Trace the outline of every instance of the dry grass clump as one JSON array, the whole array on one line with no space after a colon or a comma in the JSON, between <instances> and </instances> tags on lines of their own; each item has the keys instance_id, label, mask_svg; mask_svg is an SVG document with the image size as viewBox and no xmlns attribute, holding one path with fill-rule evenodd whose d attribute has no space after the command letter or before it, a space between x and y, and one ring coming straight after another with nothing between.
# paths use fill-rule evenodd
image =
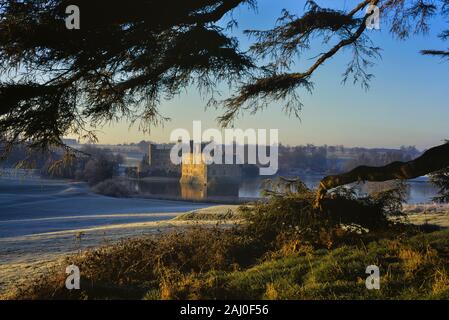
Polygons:
<instances>
[{"instance_id":1,"label":"dry grass clump","mask_svg":"<svg viewBox=\"0 0 449 320\"><path fill-rule=\"evenodd\" d=\"M445 268L441 268L443 269L435 270L433 277L432 292L432 294L436 296L443 295L446 293L446 296L449 292L449 275Z\"/></svg>"},{"instance_id":2,"label":"dry grass clump","mask_svg":"<svg viewBox=\"0 0 449 320\"><path fill-rule=\"evenodd\" d=\"M133 189L131 185L128 181L121 179L109 179L99 183L92 187L92 191L96 193L101 194L106 196L122 198L129 197L138 193Z\"/></svg>"},{"instance_id":3,"label":"dry grass clump","mask_svg":"<svg viewBox=\"0 0 449 320\"><path fill-rule=\"evenodd\" d=\"M179 274L187 274L193 272L205 272L216 269L221 270L230 270L249 265L255 261L255 255L248 251L249 241L236 230L223 230L217 227L211 228L191 227L181 232L171 233L157 237L147 237L125 240L115 245L103 247L76 255L67 258L66 266L73 264L79 267L81 274L81 290L74 290L70 291L65 288L65 268L53 268L47 275L33 281L27 286L21 288L12 298L29 299L43 299L52 298L73 299L92 298L97 299L108 298L139 298L151 288L163 286L165 279L173 277L173 269Z\"/></svg>"}]
</instances>

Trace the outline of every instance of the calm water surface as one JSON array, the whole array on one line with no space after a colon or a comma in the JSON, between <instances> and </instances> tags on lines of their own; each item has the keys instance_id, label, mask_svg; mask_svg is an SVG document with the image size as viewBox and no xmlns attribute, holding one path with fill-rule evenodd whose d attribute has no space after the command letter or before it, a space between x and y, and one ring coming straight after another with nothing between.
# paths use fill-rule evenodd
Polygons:
<instances>
[{"instance_id":1,"label":"calm water surface","mask_svg":"<svg viewBox=\"0 0 449 320\"><path fill-rule=\"evenodd\" d=\"M187 200L199 200L232 201L261 198L261 192L263 189L263 178L249 178L236 185L213 185L208 187L179 184L176 180L160 182L148 180L134 181L134 188L141 193L153 196L184 199ZM437 195L437 189L430 183L425 176L420 178L408 181L407 202L413 204L430 202L433 197ZM379 191L385 188L388 188L388 184L373 184L364 184L356 186L357 189L366 193L374 191ZM322 177L319 175L302 176L301 179L308 187L313 188L317 186Z\"/></svg>"},{"instance_id":2,"label":"calm water surface","mask_svg":"<svg viewBox=\"0 0 449 320\"><path fill-rule=\"evenodd\" d=\"M247 179L238 185L215 185L207 187L196 187L189 185L181 185L176 179L155 181L150 179L131 181L132 186L145 197L158 199L130 198L114 198L98 195L91 192L86 184L78 182L55 180L47 180L34 177L7 178L3 176L0 180L0 238L76 229L88 228L98 226L136 222L165 220L173 217L172 213L184 212L213 205L201 202L234 203L257 198L261 198L261 192L264 179ZM425 178L409 181L408 196L408 203L429 203L436 194L436 189ZM315 187L322 176L306 176L301 179L310 187ZM187 202L178 200L194 200L198 202ZM364 191L370 188L360 187Z\"/></svg>"}]
</instances>

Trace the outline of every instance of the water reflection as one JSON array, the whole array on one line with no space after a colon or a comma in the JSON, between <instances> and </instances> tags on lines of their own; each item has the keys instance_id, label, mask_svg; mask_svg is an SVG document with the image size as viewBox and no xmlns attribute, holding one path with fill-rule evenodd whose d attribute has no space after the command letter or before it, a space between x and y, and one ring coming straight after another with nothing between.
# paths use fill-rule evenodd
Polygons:
<instances>
[{"instance_id":1,"label":"water reflection","mask_svg":"<svg viewBox=\"0 0 449 320\"><path fill-rule=\"evenodd\" d=\"M204 200L227 201L233 202L261 198L261 192L263 188L263 178L244 179L240 184L215 184L207 186L186 184L180 184L176 179L163 181L143 180L133 181L134 187L137 191L144 195L169 199L197 200L198 201ZM431 202L432 198L437 195L437 189L424 177L407 181L407 203L422 203ZM356 189L362 193L369 193L376 192L391 188L394 184L391 182L383 183L362 183L355 185ZM315 188L323 176L317 175L309 175L301 178L306 185L311 188Z\"/></svg>"},{"instance_id":2,"label":"water reflection","mask_svg":"<svg viewBox=\"0 0 449 320\"><path fill-rule=\"evenodd\" d=\"M159 181L137 180L138 181L133 181L135 189L141 194L156 197L172 199L197 200L237 201L240 199L239 194L240 184L212 184L207 186L191 184L181 183L175 180L173 181Z\"/></svg>"},{"instance_id":3,"label":"water reflection","mask_svg":"<svg viewBox=\"0 0 449 320\"><path fill-rule=\"evenodd\" d=\"M437 195L438 189L427 180L411 180L406 183L406 199L407 203L415 204L420 203L425 203L432 202L432 198ZM357 185L356 188L363 193L367 194L381 191L390 189L394 186L394 182L384 182L380 183L366 183Z\"/></svg>"}]
</instances>

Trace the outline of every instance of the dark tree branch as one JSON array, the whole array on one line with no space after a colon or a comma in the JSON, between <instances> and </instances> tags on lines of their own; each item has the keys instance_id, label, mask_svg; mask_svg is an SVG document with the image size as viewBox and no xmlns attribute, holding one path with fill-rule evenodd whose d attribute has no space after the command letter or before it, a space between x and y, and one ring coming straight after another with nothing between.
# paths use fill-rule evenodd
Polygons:
<instances>
[{"instance_id":1,"label":"dark tree branch","mask_svg":"<svg viewBox=\"0 0 449 320\"><path fill-rule=\"evenodd\" d=\"M215 23L241 4L255 5L254 0L167 0L163 4L156 0L132 0L124 6L123 1L111 0L105 5L101 1L81 0L22 1L10 0L0 0L0 135L8 138L10 143L33 141L32 146L37 145L44 148L54 144L62 144L61 137L70 133L86 131L84 125L95 127L117 119L125 118L131 122L139 117L148 127L166 119L157 111L161 97L172 97L191 85L197 85L200 90L211 91L219 81L235 82L254 67L252 60L238 49L238 42ZM64 23L65 9L68 5L79 5L81 12L82 25L80 30L67 30ZM95 136L91 130L87 135Z\"/></svg>"},{"instance_id":2,"label":"dark tree branch","mask_svg":"<svg viewBox=\"0 0 449 320\"><path fill-rule=\"evenodd\" d=\"M437 50L423 50L422 49L421 54L426 55L438 56L444 59L444 58L449 59L449 51Z\"/></svg>"},{"instance_id":3,"label":"dark tree branch","mask_svg":"<svg viewBox=\"0 0 449 320\"><path fill-rule=\"evenodd\" d=\"M321 181L317 193L317 205L321 201L329 190L337 187L356 182L363 182L367 181L376 182L380 182L397 179L411 179L426 175L443 169L449 167L449 142L432 148L423 153L420 157L408 162L394 162L382 167L378 167L360 166L346 173L324 177Z\"/></svg>"},{"instance_id":4,"label":"dark tree branch","mask_svg":"<svg viewBox=\"0 0 449 320\"><path fill-rule=\"evenodd\" d=\"M355 44L362 36L366 28L366 21L374 12L365 14L362 19L353 20L354 15L369 4L377 5L380 0L366 0L361 2L346 15L341 13L328 10L318 9L313 2L311 10L302 17L287 24L286 30L278 28L264 32L249 31L250 34L260 34L261 43L256 45L255 50L265 57L264 50L275 50L277 46L294 53L295 46L305 39L309 38L312 32L316 30L330 30L334 33L346 29L346 36L322 55L304 72L284 73L270 72L268 76L250 79L248 84L243 85L235 95L224 101L225 114L218 118L223 127L229 125L237 116L245 104L249 102L249 108L253 113L269 102L284 99L291 94L295 100L287 105L285 109L290 113L292 112L299 116L299 111L302 106L301 102L297 100L294 91L299 87L303 87L310 91L313 86L309 79L317 69L336 54L343 48ZM284 44L293 38L288 48ZM365 51L377 51L376 47ZM348 32L355 26L355 32ZM287 64L282 60L281 65ZM264 38L267 43L262 43ZM308 47L307 43L302 46ZM372 57L374 54L369 53ZM336 21L328 21L334 19Z\"/></svg>"}]
</instances>

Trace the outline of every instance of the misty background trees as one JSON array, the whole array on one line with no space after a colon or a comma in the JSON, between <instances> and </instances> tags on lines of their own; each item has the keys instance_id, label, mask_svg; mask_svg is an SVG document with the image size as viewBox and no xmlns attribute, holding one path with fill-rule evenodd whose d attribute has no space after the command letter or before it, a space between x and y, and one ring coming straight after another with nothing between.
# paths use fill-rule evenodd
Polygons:
<instances>
[{"instance_id":1,"label":"misty background trees","mask_svg":"<svg viewBox=\"0 0 449 320\"><path fill-rule=\"evenodd\" d=\"M110 150L106 149L102 149L89 145L84 145L81 149L85 156L72 157L70 161L61 161L61 151L50 154L47 153L48 158L43 165L39 167L41 174L45 177L58 178L73 179L87 182L91 187L105 180L110 179L119 174L119 165L124 163L124 159L122 155L114 153Z\"/></svg>"}]
</instances>

